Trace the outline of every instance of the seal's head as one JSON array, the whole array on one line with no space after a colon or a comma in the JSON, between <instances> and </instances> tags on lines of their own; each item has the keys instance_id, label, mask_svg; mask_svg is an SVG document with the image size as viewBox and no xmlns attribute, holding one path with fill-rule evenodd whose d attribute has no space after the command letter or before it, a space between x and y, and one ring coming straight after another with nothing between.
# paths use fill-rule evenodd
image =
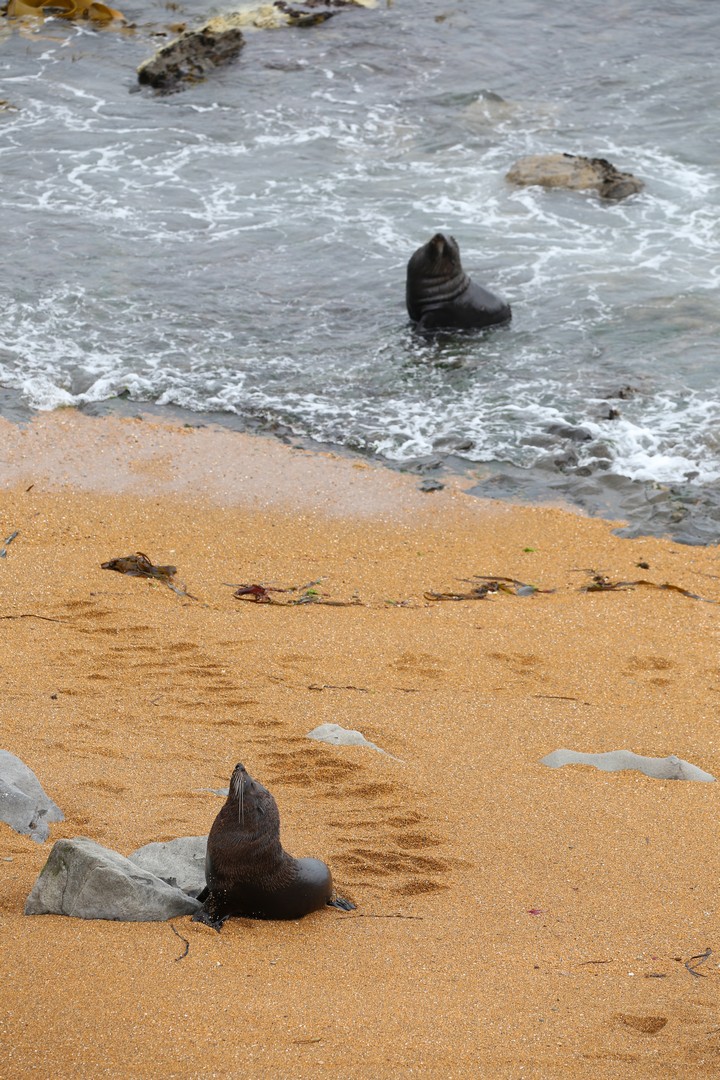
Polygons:
<instances>
[{"instance_id":1,"label":"seal's head","mask_svg":"<svg viewBox=\"0 0 720 1080\"><path fill-rule=\"evenodd\" d=\"M424 312L430 307L451 302L467 288L469 281L462 268L459 247L454 237L437 233L425 244L416 250L408 262L406 290L406 302L409 315L416 322L422 318Z\"/></svg>"},{"instance_id":2,"label":"seal's head","mask_svg":"<svg viewBox=\"0 0 720 1080\"><path fill-rule=\"evenodd\" d=\"M230 781L228 798L225 806L239 826L242 833L249 837L256 836L260 833L279 833L279 812L274 798L270 792L249 774L242 763L237 763L234 769Z\"/></svg>"},{"instance_id":3,"label":"seal's head","mask_svg":"<svg viewBox=\"0 0 720 1080\"><path fill-rule=\"evenodd\" d=\"M461 264L459 247L454 237L447 237L441 233L436 233L428 242L417 250L410 259L408 266L408 272L412 271L425 277L437 277L445 281L453 277L462 269Z\"/></svg>"}]
</instances>

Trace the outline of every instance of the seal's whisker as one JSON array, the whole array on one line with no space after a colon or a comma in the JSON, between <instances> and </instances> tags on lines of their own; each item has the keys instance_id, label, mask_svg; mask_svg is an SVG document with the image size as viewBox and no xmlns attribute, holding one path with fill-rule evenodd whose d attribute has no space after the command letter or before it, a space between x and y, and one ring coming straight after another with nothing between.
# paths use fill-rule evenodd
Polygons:
<instances>
[{"instance_id":1,"label":"seal's whisker","mask_svg":"<svg viewBox=\"0 0 720 1080\"><path fill-rule=\"evenodd\" d=\"M232 797L238 801L238 821L244 826L244 781L242 772L239 768L234 771L231 781L230 789Z\"/></svg>"}]
</instances>

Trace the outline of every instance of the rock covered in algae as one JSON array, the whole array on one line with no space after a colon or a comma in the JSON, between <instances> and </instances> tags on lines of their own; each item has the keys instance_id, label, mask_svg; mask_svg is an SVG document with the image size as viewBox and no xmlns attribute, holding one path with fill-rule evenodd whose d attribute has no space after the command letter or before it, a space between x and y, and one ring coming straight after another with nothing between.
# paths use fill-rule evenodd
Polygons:
<instances>
[{"instance_id":1,"label":"rock covered in algae","mask_svg":"<svg viewBox=\"0 0 720 1080\"><path fill-rule=\"evenodd\" d=\"M620 171L604 158L592 158L564 153L525 156L518 160L506 175L506 180L521 186L537 185L549 188L563 188L571 190L596 190L602 198L617 201L642 190L645 184L632 174Z\"/></svg>"},{"instance_id":2,"label":"rock covered in algae","mask_svg":"<svg viewBox=\"0 0 720 1080\"><path fill-rule=\"evenodd\" d=\"M219 19L214 19L195 30L184 33L160 49L155 56L138 67L138 79L141 84L148 85L157 90L168 92L177 89L183 84L199 81L215 68L229 63L237 57L244 44L243 34L238 27Z\"/></svg>"}]
</instances>

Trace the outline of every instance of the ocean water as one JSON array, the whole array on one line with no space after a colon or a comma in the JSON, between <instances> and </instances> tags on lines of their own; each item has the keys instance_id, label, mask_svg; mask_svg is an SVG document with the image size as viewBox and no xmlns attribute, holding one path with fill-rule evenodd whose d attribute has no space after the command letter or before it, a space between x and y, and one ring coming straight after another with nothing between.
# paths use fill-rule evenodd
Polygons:
<instances>
[{"instance_id":1,"label":"ocean water","mask_svg":"<svg viewBox=\"0 0 720 1080\"><path fill-rule=\"evenodd\" d=\"M306 445L336 446L442 479L445 470L464 472L479 495L568 501L593 512L628 520L627 533L667 533L686 543L716 543L720 538L720 160L718 149L720 5L714 0L609 0L605 5L552 5L526 0L486 6L475 0L381 0L376 10L347 9L315 28L248 32L239 61L180 93L161 97L137 88L136 67L162 44L171 24L195 25L228 6L117 0L134 29L97 29L60 20L0 20L0 141L3 313L0 329L0 412L18 421L37 411L72 405L94 412L149 409L200 423L211 419ZM427 341L411 330L404 305L405 266L414 249L440 229L457 237L467 273L511 301L514 321L505 329ZM644 179L646 190L620 203L603 202L592 194L511 187L504 175L520 155L557 151L600 156Z\"/></svg>"}]
</instances>

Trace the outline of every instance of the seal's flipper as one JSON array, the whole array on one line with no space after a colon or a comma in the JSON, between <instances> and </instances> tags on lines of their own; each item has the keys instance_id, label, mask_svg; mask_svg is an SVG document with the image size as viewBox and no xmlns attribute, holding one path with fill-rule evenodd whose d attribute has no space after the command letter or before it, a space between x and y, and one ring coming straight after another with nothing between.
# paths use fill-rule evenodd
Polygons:
<instances>
[{"instance_id":1,"label":"seal's flipper","mask_svg":"<svg viewBox=\"0 0 720 1080\"><path fill-rule=\"evenodd\" d=\"M338 908L345 911L356 910L356 905L350 901L338 896L327 900L327 906Z\"/></svg>"},{"instance_id":2,"label":"seal's flipper","mask_svg":"<svg viewBox=\"0 0 720 1080\"><path fill-rule=\"evenodd\" d=\"M217 906L212 896L209 896L202 908L197 911L192 917L192 921L200 922L214 929L219 932L230 914L219 915L217 912Z\"/></svg>"}]
</instances>

